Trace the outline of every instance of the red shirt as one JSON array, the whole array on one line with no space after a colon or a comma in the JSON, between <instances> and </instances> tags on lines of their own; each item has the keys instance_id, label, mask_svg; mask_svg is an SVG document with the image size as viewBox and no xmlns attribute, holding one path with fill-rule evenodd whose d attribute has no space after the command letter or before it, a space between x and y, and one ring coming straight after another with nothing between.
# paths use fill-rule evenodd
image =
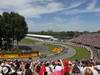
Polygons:
<instances>
[{"instance_id":1,"label":"red shirt","mask_svg":"<svg viewBox=\"0 0 100 75\"><path fill-rule=\"evenodd\" d=\"M44 64L41 66L40 72L39 70L39 75L43 75L44 73L45 71L46 73L46 68Z\"/></svg>"}]
</instances>

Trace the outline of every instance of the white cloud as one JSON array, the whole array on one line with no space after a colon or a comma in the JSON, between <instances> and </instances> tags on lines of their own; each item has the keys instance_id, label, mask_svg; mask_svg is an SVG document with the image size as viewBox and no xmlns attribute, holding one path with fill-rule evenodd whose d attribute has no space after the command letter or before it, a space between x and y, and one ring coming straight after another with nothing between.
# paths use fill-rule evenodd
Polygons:
<instances>
[{"instance_id":1,"label":"white cloud","mask_svg":"<svg viewBox=\"0 0 100 75\"><path fill-rule=\"evenodd\" d=\"M25 9L19 11L19 13L29 16L31 15L35 16L33 15L38 15L43 14L56 12L61 11L67 9L69 9L77 7L84 3L85 2L81 2L70 6L66 8L64 8L64 4L55 2L51 2L49 3L44 7L45 6L41 6L29 7ZM29 14L29 15L26 14L30 13Z\"/></svg>"},{"instance_id":2,"label":"white cloud","mask_svg":"<svg viewBox=\"0 0 100 75\"><path fill-rule=\"evenodd\" d=\"M96 4L96 0L91 0L91 1L88 5L86 9L88 10L92 10L95 9Z\"/></svg>"},{"instance_id":3,"label":"white cloud","mask_svg":"<svg viewBox=\"0 0 100 75\"><path fill-rule=\"evenodd\" d=\"M45 6L40 5L36 3L34 3L38 0L33 0L34 1L30 0L10 0L8 1L4 0L0 0L0 13L4 12L6 10L9 12L9 11L13 11L17 12L22 15L26 17L26 18L30 18L35 17L36 18L40 18L41 13L42 14L46 14L55 12L64 10L65 9L63 3L55 2L52 1L54 0L47 0L50 1L49 3L45 4ZM43 0L39 0L38 1L42 1ZM1 10L1 9L5 9L5 10Z\"/></svg>"},{"instance_id":4,"label":"white cloud","mask_svg":"<svg viewBox=\"0 0 100 75\"><path fill-rule=\"evenodd\" d=\"M16 10L21 14L26 16L30 16L28 17L32 16L36 15L34 16L42 14L55 12L60 11L65 9L64 7L63 9L63 4L61 3L57 3L51 2L53 3L49 3L45 6L40 6L38 5L33 7L31 6L27 7L24 9Z\"/></svg>"},{"instance_id":5,"label":"white cloud","mask_svg":"<svg viewBox=\"0 0 100 75\"><path fill-rule=\"evenodd\" d=\"M68 15L78 14L85 13L100 13L100 8L96 8L96 9L91 10L83 9L85 10L79 9L75 9L63 12L63 14Z\"/></svg>"},{"instance_id":6,"label":"white cloud","mask_svg":"<svg viewBox=\"0 0 100 75\"><path fill-rule=\"evenodd\" d=\"M69 9L80 6L83 2L78 3L70 6L66 8L64 8L64 4L62 3L57 2L53 2L52 0L48 0L48 1L52 1L52 2L46 4L46 6L37 5L33 6L32 4L29 4L33 2L30 0L8 0L10 1L2 0L3 1L0 0L0 8L5 9L9 9L9 11L13 11L17 12L26 17L35 17L40 15L41 14L51 13L61 11L67 9ZM2 10L1 12L3 12ZM33 1L34 3L34 0Z\"/></svg>"},{"instance_id":7,"label":"white cloud","mask_svg":"<svg viewBox=\"0 0 100 75\"><path fill-rule=\"evenodd\" d=\"M19 8L17 7L22 7L29 3L31 1L29 0L10 0L8 1L4 0L0 0L0 8L8 7L9 8L14 7Z\"/></svg>"},{"instance_id":8,"label":"white cloud","mask_svg":"<svg viewBox=\"0 0 100 75\"><path fill-rule=\"evenodd\" d=\"M6 10L10 10L7 12L12 11L19 12L17 11L24 9L32 7L31 6L29 3L32 1L30 0L10 0L8 1L4 0L0 0L0 11L3 12L4 12L4 8ZM2 9L2 10L1 11L1 9Z\"/></svg>"},{"instance_id":9,"label":"white cloud","mask_svg":"<svg viewBox=\"0 0 100 75\"><path fill-rule=\"evenodd\" d=\"M47 6L48 9L56 9L63 8L65 6L61 3L51 2L53 3L48 3Z\"/></svg>"},{"instance_id":10,"label":"white cloud","mask_svg":"<svg viewBox=\"0 0 100 75\"><path fill-rule=\"evenodd\" d=\"M10 1L2 0L3 1L0 0L0 8L1 8L5 9L3 8L8 9L11 11L13 11L17 12L26 17L35 17L40 15L41 14L51 13L60 11L67 10L77 7L84 3L84 1L74 4L68 7L64 8L64 4L63 3L55 2L52 1L52 0L48 0L52 2L46 4L46 6L37 5L39 4L32 6L34 5L30 4L36 0L31 1L33 0L8 0ZM72 11L67 11L70 12ZM77 12L79 12L78 10Z\"/></svg>"},{"instance_id":11,"label":"white cloud","mask_svg":"<svg viewBox=\"0 0 100 75\"><path fill-rule=\"evenodd\" d=\"M84 3L85 2L78 2L80 3L73 4L66 9L70 9L78 7Z\"/></svg>"},{"instance_id":12,"label":"white cloud","mask_svg":"<svg viewBox=\"0 0 100 75\"><path fill-rule=\"evenodd\" d=\"M87 4L89 5L83 9L78 9L77 8L75 9L70 10L72 9L69 10L64 11L66 12L62 12L66 15L70 15L83 13L100 13L100 8L96 8L96 2L98 1L94 0L91 0L91 2ZM73 6L77 5L76 6L79 4L76 4L74 5ZM80 2L79 7L81 4ZM83 1L83 3L84 3L84 2Z\"/></svg>"},{"instance_id":13,"label":"white cloud","mask_svg":"<svg viewBox=\"0 0 100 75\"><path fill-rule=\"evenodd\" d=\"M35 1L38 1L36 0L31 1L33 0L10 0L8 1L4 0L0 0L0 9L7 9L11 11L15 11L26 17L39 16L41 14L51 13L61 11L66 10L65 14L67 15L70 14L85 13L92 12L100 12L100 9L95 8L96 4L96 0L92 0L92 2L88 4L89 5L85 8L87 9L82 10L84 9L81 10L77 9L73 9L72 8L75 8L80 6L86 1L82 1L77 3L72 4L68 7L64 7L64 4L59 2L53 2L53 0L48 0L46 1L51 1L51 2L46 4L46 6L36 5L33 6L31 3ZM4 10L0 10L1 14ZM37 0L40 1L45 1L43 0ZM71 9L72 9L71 11L70 9Z\"/></svg>"}]
</instances>

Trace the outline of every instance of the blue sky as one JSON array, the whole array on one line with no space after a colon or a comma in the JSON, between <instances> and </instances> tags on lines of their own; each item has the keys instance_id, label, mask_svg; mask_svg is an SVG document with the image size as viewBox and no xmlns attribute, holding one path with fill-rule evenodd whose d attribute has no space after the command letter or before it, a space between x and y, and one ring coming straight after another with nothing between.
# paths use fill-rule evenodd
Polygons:
<instances>
[{"instance_id":1,"label":"blue sky","mask_svg":"<svg viewBox=\"0 0 100 75\"><path fill-rule=\"evenodd\" d=\"M58 31L95 31L100 30L100 0L0 0L0 14L2 14L2 12L7 11L5 12L9 12L13 11L18 13L24 16L26 19L29 29L29 31L40 31L44 30L45 31L49 30Z\"/></svg>"}]
</instances>

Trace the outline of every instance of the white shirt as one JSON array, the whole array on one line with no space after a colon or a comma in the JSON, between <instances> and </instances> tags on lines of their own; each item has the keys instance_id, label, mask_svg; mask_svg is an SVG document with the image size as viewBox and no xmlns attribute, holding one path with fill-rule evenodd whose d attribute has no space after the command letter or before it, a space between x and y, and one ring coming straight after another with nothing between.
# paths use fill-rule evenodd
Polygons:
<instances>
[{"instance_id":1,"label":"white shirt","mask_svg":"<svg viewBox=\"0 0 100 75\"><path fill-rule=\"evenodd\" d=\"M58 64L55 68L55 71L61 71L63 69L62 66L58 66Z\"/></svg>"},{"instance_id":2,"label":"white shirt","mask_svg":"<svg viewBox=\"0 0 100 75\"><path fill-rule=\"evenodd\" d=\"M49 75L51 72L49 67L46 67L46 70L48 74Z\"/></svg>"},{"instance_id":3,"label":"white shirt","mask_svg":"<svg viewBox=\"0 0 100 75\"><path fill-rule=\"evenodd\" d=\"M100 70L100 65L96 65L95 67L99 70Z\"/></svg>"}]
</instances>

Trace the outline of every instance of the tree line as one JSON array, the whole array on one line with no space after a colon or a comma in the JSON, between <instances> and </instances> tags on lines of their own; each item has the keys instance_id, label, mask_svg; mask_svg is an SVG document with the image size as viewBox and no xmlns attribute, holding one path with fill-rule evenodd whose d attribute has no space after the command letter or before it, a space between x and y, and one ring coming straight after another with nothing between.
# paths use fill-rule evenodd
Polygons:
<instances>
[{"instance_id":1,"label":"tree line","mask_svg":"<svg viewBox=\"0 0 100 75\"><path fill-rule=\"evenodd\" d=\"M17 45L18 42L19 41L23 38L24 38L28 31L27 23L25 22L25 18L17 13L13 12L7 13L9 12L5 12L1 14L0 17L0 49L8 50L9 49L13 47L14 47L15 42L15 40Z\"/></svg>"},{"instance_id":2,"label":"tree line","mask_svg":"<svg viewBox=\"0 0 100 75\"><path fill-rule=\"evenodd\" d=\"M35 34L46 35L50 35L60 39L72 38L77 36L81 34L81 32L75 31L77 32L71 31L64 32L66 31L59 32L49 31L41 31L39 32L28 32L31 34Z\"/></svg>"},{"instance_id":3,"label":"tree line","mask_svg":"<svg viewBox=\"0 0 100 75\"><path fill-rule=\"evenodd\" d=\"M68 39L76 37L80 35L80 34L89 33L100 33L100 30L96 31L98 32L94 32L84 31L83 32L77 31L64 31L58 32L50 31L46 31L34 32L28 32L31 34L35 34L46 35L50 35L60 39Z\"/></svg>"}]
</instances>

